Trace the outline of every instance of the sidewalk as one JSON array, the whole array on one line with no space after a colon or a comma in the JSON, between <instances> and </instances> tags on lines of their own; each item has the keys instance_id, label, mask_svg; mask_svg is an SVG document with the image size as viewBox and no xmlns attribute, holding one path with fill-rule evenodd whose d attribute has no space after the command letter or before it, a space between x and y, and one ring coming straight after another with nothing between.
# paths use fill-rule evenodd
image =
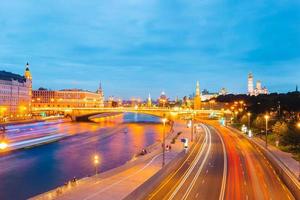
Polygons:
<instances>
[{"instance_id":1,"label":"sidewalk","mask_svg":"<svg viewBox=\"0 0 300 200\"><path fill-rule=\"evenodd\" d=\"M272 145L268 144L268 150L278 159L288 168L290 172L292 172L294 176L298 179L300 170L300 163L291 156L294 156L290 153L284 152L277 148ZM252 139L263 147L265 148L265 141L259 138L256 137Z\"/></svg>"},{"instance_id":2,"label":"sidewalk","mask_svg":"<svg viewBox=\"0 0 300 200\"><path fill-rule=\"evenodd\" d=\"M162 152L161 143L154 144L146 150L150 153L143 156L139 156L133 161L129 162L123 166L103 173L96 176L80 180L73 184L73 186L70 185L62 187L64 189L57 189L32 198L33 199L43 200L56 199L66 200L81 199L90 200L95 199L115 200L124 198L139 186L142 184L160 170L162 166ZM172 150L167 152L166 153L166 164L175 158L183 149L183 145L180 141L181 138L189 138L190 134L190 130L184 122L176 122L174 125L174 132L168 135L166 141L166 145L171 143L172 138L174 138L178 132L183 132L177 139L175 144L172 144Z\"/></svg>"},{"instance_id":3,"label":"sidewalk","mask_svg":"<svg viewBox=\"0 0 300 200\"><path fill-rule=\"evenodd\" d=\"M297 179L299 178L300 168L300 163L296 160L294 159L292 154L290 153L284 152L274 146L270 144L268 144L268 151L278 159L278 161L280 161ZM260 138L256 137L252 137L254 138L250 138L255 142L258 143L262 148L266 149L265 146L265 141ZM231 127L229 128L233 129L246 137L248 136L246 135L239 130L233 127Z\"/></svg>"}]
</instances>

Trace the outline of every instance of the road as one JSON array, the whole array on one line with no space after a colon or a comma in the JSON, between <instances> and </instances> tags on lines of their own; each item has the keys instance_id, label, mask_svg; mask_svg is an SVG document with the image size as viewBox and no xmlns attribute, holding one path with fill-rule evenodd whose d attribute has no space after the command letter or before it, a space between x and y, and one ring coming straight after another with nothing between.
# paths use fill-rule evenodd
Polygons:
<instances>
[{"instance_id":1,"label":"road","mask_svg":"<svg viewBox=\"0 0 300 200\"><path fill-rule=\"evenodd\" d=\"M247 139L235 132L225 127L223 127L215 123L214 126L222 135L226 147L228 160L228 174L225 199L266 199L281 200L294 199L294 198L282 182L269 162L259 150L250 143Z\"/></svg>"},{"instance_id":2,"label":"road","mask_svg":"<svg viewBox=\"0 0 300 200\"><path fill-rule=\"evenodd\" d=\"M146 199L218 199L224 197L226 178L226 156L222 140L216 131L205 125L202 126L204 130L202 139L195 143L195 147L191 151L188 156L183 162L178 169L171 174L151 193L149 195Z\"/></svg>"},{"instance_id":3,"label":"road","mask_svg":"<svg viewBox=\"0 0 300 200\"><path fill-rule=\"evenodd\" d=\"M64 123L48 122L43 122L34 124L16 125L8 127L7 136L10 142L31 140L34 137L40 137L58 134L70 135L64 139L57 142L36 147L12 152L7 152L0 155L0 200L13 199L25 199L50 190L62 185L74 177L81 178L95 173L94 165L92 163L92 156L96 153L101 156L101 163L98 170L102 172L122 165L128 161L145 147L154 143L160 139L162 134L162 125L157 123L160 119L150 116L135 114L124 114L124 122L76 123L68 122ZM140 123L140 121L145 122L151 123ZM125 134L123 130L127 130Z\"/></svg>"},{"instance_id":4,"label":"road","mask_svg":"<svg viewBox=\"0 0 300 200\"><path fill-rule=\"evenodd\" d=\"M228 200L237 199L264 199L283 200L294 199L294 198L279 178L271 165L261 152L246 139L242 136L235 132L214 122L204 122L208 124L203 126L205 132L203 140L197 142L194 149L192 149L187 158L180 166L177 170L172 173L155 188L146 199L213 199L224 199Z\"/></svg>"}]
</instances>

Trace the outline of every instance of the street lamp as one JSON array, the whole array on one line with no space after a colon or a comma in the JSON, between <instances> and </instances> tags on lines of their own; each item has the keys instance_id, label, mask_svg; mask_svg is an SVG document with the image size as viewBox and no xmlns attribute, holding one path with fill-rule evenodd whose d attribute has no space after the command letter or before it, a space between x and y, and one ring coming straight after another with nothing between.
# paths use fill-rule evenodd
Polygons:
<instances>
[{"instance_id":1,"label":"street lamp","mask_svg":"<svg viewBox=\"0 0 300 200\"><path fill-rule=\"evenodd\" d=\"M251 113L249 112L247 113L248 119L248 128L250 131L250 125L251 123L250 124L251 120L250 122L251 118L250 120L251 116Z\"/></svg>"},{"instance_id":2,"label":"street lamp","mask_svg":"<svg viewBox=\"0 0 300 200\"><path fill-rule=\"evenodd\" d=\"M99 160L99 156L98 155L94 155L93 161L94 160L95 171L95 175L99 174L98 173L98 166L100 162Z\"/></svg>"},{"instance_id":3,"label":"street lamp","mask_svg":"<svg viewBox=\"0 0 300 200\"><path fill-rule=\"evenodd\" d=\"M299 173L298 177L298 181L300 181L300 162L298 162L299 164L299 172L298 175ZM296 126L299 130L300 128L300 121L299 121Z\"/></svg>"},{"instance_id":4,"label":"street lamp","mask_svg":"<svg viewBox=\"0 0 300 200\"><path fill-rule=\"evenodd\" d=\"M1 141L0 144L0 150L3 150L7 148L8 146L7 142L3 141Z\"/></svg>"},{"instance_id":5,"label":"street lamp","mask_svg":"<svg viewBox=\"0 0 300 200\"><path fill-rule=\"evenodd\" d=\"M267 144L268 145L267 139L268 131L267 133L268 129L268 121L270 117L269 115L265 115L264 118L265 116L266 128L265 133L266 137L265 144L266 148L268 148Z\"/></svg>"},{"instance_id":6,"label":"street lamp","mask_svg":"<svg viewBox=\"0 0 300 200\"><path fill-rule=\"evenodd\" d=\"M193 142L194 128L194 112L192 112L191 115L191 142Z\"/></svg>"},{"instance_id":7,"label":"street lamp","mask_svg":"<svg viewBox=\"0 0 300 200\"><path fill-rule=\"evenodd\" d=\"M162 119L163 125L163 141L162 145L163 151L163 155L162 166L166 165L165 164L165 127L167 120L168 119L164 118Z\"/></svg>"}]
</instances>

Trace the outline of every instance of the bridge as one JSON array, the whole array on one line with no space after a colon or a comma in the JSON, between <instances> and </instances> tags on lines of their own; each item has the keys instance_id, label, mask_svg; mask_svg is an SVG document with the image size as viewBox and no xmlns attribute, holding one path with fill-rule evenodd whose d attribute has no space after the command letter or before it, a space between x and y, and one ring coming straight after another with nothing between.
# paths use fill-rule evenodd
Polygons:
<instances>
[{"instance_id":1,"label":"bridge","mask_svg":"<svg viewBox=\"0 0 300 200\"><path fill-rule=\"evenodd\" d=\"M164 117L173 118L177 117L190 115L192 114L196 116L208 117L211 116L215 117L219 117L231 114L231 111L221 110L207 110L201 109L203 110L184 109L176 107L172 108L162 108L156 107L152 108L146 107L115 107L109 108L105 107L97 108L93 107L89 108L85 107L86 108L74 108L51 107L37 108L37 107L32 109L33 113L38 114L42 113L51 114L61 114L67 117L70 117L73 121L77 121L80 118L85 117L89 118L89 117L103 113L138 113L152 115L160 117Z\"/></svg>"}]
</instances>

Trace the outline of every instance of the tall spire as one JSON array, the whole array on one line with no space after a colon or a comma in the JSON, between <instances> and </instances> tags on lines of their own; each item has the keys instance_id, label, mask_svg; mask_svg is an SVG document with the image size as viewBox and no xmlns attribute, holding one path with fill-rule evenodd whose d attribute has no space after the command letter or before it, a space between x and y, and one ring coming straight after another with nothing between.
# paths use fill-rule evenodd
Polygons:
<instances>
[{"instance_id":1,"label":"tall spire","mask_svg":"<svg viewBox=\"0 0 300 200\"><path fill-rule=\"evenodd\" d=\"M29 68L29 63L27 62L25 66L26 68L25 67L25 71L24 75L26 79L31 80L32 80L32 78Z\"/></svg>"},{"instance_id":2,"label":"tall spire","mask_svg":"<svg viewBox=\"0 0 300 200\"><path fill-rule=\"evenodd\" d=\"M148 107L151 107L152 106L152 102L150 93L149 92L147 103Z\"/></svg>"},{"instance_id":3,"label":"tall spire","mask_svg":"<svg viewBox=\"0 0 300 200\"><path fill-rule=\"evenodd\" d=\"M199 81L197 81L196 86L196 96L200 96L200 88Z\"/></svg>"},{"instance_id":4,"label":"tall spire","mask_svg":"<svg viewBox=\"0 0 300 200\"><path fill-rule=\"evenodd\" d=\"M101 91L102 91L102 88L101 81L99 82L99 86L98 90Z\"/></svg>"}]
</instances>

